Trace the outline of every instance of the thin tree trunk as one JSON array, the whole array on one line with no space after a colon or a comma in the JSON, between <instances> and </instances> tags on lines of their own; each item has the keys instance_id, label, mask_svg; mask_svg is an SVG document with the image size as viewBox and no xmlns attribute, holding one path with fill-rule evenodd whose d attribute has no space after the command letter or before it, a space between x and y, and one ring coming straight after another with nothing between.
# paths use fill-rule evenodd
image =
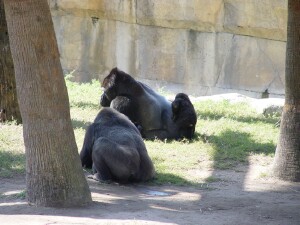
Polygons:
<instances>
[{"instance_id":1,"label":"thin tree trunk","mask_svg":"<svg viewBox=\"0 0 300 225\"><path fill-rule=\"evenodd\" d=\"M10 49L9 42L7 27L5 16L3 0L0 0L0 110L3 109L5 110L5 116L8 121L16 120L18 124L22 122L17 99L16 88L14 69L13 62ZM1 122L1 117L0 120Z\"/></svg>"},{"instance_id":2,"label":"thin tree trunk","mask_svg":"<svg viewBox=\"0 0 300 225\"><path fill-rule=\"evenodd\" d=\"M47 0L4 0L8 28L13 59L15 67L15 73L21 113L23 121L23 133L26 152L26 174L27 196L29 203L42 206L65 207L85 205L91 201L91 195L85 178L81 166L70 117L69 103L66 86L64 80L50 11Z\"/></svg>"},{"instance_id":3,"label":"thin tree trunk","mask_svg":"<svg viewBox=\"0 0 300 225\"><path fill-rule=\"evenodd\" d=\"M277 146L274 163L274 175L282 179L293 181L300 181L300 0L288 0L288 26L287 37L286 60L286 73L285 78L286 82L285 87L285 103L281 122L279 142Z\"/></svg>"}]
</instances>

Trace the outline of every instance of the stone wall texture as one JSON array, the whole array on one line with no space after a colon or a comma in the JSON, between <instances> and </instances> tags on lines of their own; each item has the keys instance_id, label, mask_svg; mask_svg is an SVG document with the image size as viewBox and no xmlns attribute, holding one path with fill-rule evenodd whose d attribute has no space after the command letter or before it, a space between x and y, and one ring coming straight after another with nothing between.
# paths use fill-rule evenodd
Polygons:
<instances>
[{"instance_id":1,"label":"stone wall texture","mask_svg":"<svg viewBox=\"0 0 300 225\"><path fill-rule=\"evenodd\" d=\"M285 59L287 12L287 0L118 0L49 0L61 56L61 61L65 74L74 71L75 80L82 82L89 81L94 78L102 80L112 68L116 66L135 77L155 87L166 87L165 89L176 92L185 92L192 95L208 95L229 92L235 92L244 93L256 97L267 91L271 96L284 95L284 81Z\"/></svg>"}]
</instances>

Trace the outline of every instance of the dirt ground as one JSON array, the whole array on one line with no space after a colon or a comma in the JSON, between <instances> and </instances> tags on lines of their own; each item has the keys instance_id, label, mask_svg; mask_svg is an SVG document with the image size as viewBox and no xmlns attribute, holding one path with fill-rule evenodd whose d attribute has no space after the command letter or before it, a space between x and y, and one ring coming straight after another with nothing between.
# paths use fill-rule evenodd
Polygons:
<instances>
[{"instance_id":1,"label":"dirt ground","mask_svg":"<svg viewBox=\"0 0 300 225\"><path fill-rule=\"evenodd\" d=\"M300 183L283 182L266 175L270 169L270 165L262 165L255 159L251 159L248 166L242 165L232 170L220 171L216 170L192 171L200 176L205 176L209 174L218 179L214 182L197 187L177 186L166 185L162 186L128 185L102 184L89 179L89 183L93 198L93 204L84 208L62 209L35 207L27 205L26 200L17 197L16 193L23 191L26 187L24 178L1 179L0 194L0 225L7 225L47 225L53 224L60 225L70 224L77 225L87 224L91 225L100 224L197 224L221 225L225 224L232 225L236 224L241 225L245 224L253 225L257 224L288 225L300 225Z\"/></svg>"}]
</instances>

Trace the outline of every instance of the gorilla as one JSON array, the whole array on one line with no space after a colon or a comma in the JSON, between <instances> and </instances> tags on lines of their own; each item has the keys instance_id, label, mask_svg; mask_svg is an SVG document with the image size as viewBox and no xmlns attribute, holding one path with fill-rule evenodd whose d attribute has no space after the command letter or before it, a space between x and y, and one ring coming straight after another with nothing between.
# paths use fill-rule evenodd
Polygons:
<instances>
[{"instance_id":1,"label":"gorilla","mask_svg":"<svg viewBox=\"0 0 300 225\"><path fill-rule=\"evenodd\" d=\"M182 93L178 93L175 98L171 105L172 105L172 110L173 114L172 119L179 127L180 136L181 138L186 137L186 138L191 139L194 135L195 130L195 126L197 122L197 116L194 107L189 98L186 94Z\"/></svg>"},{"instance_id":2,"label":"gorilla","mask_svg":"<svg viewBox=\"0 0 300 225\"><path fill-rule=\"evenodd\" d=\"M107 107L111 107L128 116L130 120L140 128L142 137L149 139L157 138L162 140L165 139L177 139L186 133L180 131L180 126L172 120L172 111L171 102L157 93L148 86L141 82L137 81L128 74L116 68L111 70L108 76L103 79L102 86L104 89L100 102L101 106Z\"/></svg>"},{"instance_id":3,"label":"gorilla","mask_svg":"<svg viewBox=\"0 0 300 225\"><path fill-rule=\"evenodd\" d=\"M153 164L148 154L144 143L139 131L133 123L124 115L112 108L105 107L99 112L94 121L87 129L84 140L83 146L80 155L82 166L88 168L93 168L93 179L104 181L114 181L122 183L144 181L146 181L154 177L155 172Z\"/></svg>"}]
</instances>

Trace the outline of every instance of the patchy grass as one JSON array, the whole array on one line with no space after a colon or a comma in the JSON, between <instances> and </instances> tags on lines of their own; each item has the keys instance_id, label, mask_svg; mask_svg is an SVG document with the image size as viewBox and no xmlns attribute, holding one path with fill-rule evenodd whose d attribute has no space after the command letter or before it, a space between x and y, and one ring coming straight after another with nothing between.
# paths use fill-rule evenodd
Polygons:
<instances>
[{"instance_id":1,"label":"patchy grass","mask_svg":"<svg viewBox=\"0 0 300 225\"><path fill-rule=\"evenodd\" d=\"M257 114L247 103L241 103L231 104L227 101L215 102L207 101L194 104L199 117L197 129L203 141L212 147L213 150L209 152L210 159L214 161L214 168L224 169L231 168L241 162L247 162L248 156L252 154L266 156L274 156L276 144L278 139L279 129L275 125L279 118L280 117L270 117L266 118L262 115Z\"/></svg>"},{"instance_id":2,"label":"patchy grass","mask_svg":"<svg viewBox=\"0 0 300 225\"><path fill-rule=\"evenodd\" d=\"M198 121L196 129L196 137L192 140L173 141L147 140L145 141L149 154L153 161L156 169L157 174L156 179L151 183L160 184L171 184L182 185L187 184L192 185L197 184L210 183L220 181L215 176L200 173L203 171L218 169L234 169L236 165L241 163L248 164L248 156L255 155L262 157L273 157L279 133L279 129L275 125L279 117L270 117L266 118L256 113L250 106L245 103L237 103L233 104L225 100L217 102L209 101L198 102L194 104L196 110L198 115ZM86 127L93 121L99 110L99 100L101 93L99 81L94 80L90 83L81 84L72 82L67 78L66 81L70 102L72 122L74 129L78 150L80 151L83 141ZM14 123L0 124L0 177L11 177L17 174L24 174L25 166L24 146L22 136L22 126Z\"/></svg>"},{"instance_id":3,"label":"patchy grass","mask_svg":"<svg viewBox=\"0 0 300 225\"><path fill-rule=\"evenodd\" d=\"M221 182L222 180L222 179L212 176L207 177L205 180L207 183Z\"/></svg>"},{"instance_id":4,"label":"patchy grass","mask_svg":"<svg viewBox=\"0 0 300 225\"><path fill-rule=\"evenodd\" d=\"M19 174L24 173L25 167L25 162L24 145L22 137L22 126L15 123L8 123L6 124L0 124L0 177L4 177L8 178L13 176L15 174Z\"/></svg>"},{"instance_id":5,"label":"patchy grass","mask_svg":"<svg viewBox=\"0 0 300 225\"><path fill-rule=\"evenodd\" d=\"M26 191L24 190L22 191L13 191L13 193L0 193L0 199L6 199L4 200L13 199L18 199L22 200L26 198Z\"/></svg>"}]
</instances>

